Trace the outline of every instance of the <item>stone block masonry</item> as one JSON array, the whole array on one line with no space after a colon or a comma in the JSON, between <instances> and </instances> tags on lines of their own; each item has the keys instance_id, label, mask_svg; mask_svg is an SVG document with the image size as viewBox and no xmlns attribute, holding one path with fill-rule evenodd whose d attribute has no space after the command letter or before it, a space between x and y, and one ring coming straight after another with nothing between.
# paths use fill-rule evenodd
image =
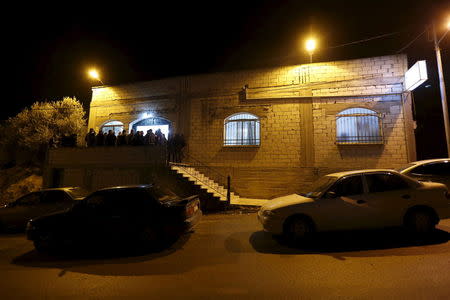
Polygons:
<instances>
[{"instance_id":1,"label":"stone block masonry","mask_svg":"<svg viewBox=\"0 0 450 300\"><path fill-rule=\"evenodd\" d=\"M150 113L154 116L165 118L171 122L173 132L183 133L188 143L188 155L232 176L233 188L244 197L270 197L303 189L321 174L348 169L373 168L395 168L415 159L412 119L409 107L404 104L409 95L403 91L404 74L407 69L407 60L405 55L388 56L261 69L187 76L115 86L94 87L89 118L89 127L99 130L104 123L111 120L121 121L128 130L130 123L143 118ZM340 145L336 143L336 115L346 108L368 108L380 116L380 127L383 137L382 143L370 145ZM256 146L224 146L224 122L227 117L242 112L254 114L260 120L260 144Z\"/></svg>"}]
</instances>

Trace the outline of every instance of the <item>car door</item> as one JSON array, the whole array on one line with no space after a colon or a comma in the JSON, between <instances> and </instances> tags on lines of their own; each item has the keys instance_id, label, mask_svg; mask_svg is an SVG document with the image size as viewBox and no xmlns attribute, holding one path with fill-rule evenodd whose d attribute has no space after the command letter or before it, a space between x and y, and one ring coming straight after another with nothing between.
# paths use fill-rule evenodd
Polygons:
<instances>
[{"instance_id":1,"label":"car door","mask_svg":"<svg viewBox=\"0 0 450 300\"><path fill-rule=\"evenodd\" d=\"M71 207L73 203L72 198L65 191L61 190L51 190L49 191L44 191L42 194L41 201L39 205L38 210L41 215L48 214L59 211L64 210Z\"/></svg>"},{"instance_id":2,"label":"car door","mask_svg":"<svg viewBox=\"0 0 450 300\"><path fill-rule=\"evenodd\" d=\"M77 227L81 229L82 233L81 235L74 232L74 235L78 235L80 239L86 239L94 241L113 240L121 238L123 234L124 223L126 222L126 218L124 218L124 208L120 200L125 196L114 190L105 190L96 192L87 197L80 205L76 204L75 210L77 217Z\"/></svg>"},{"instance_id":3,"label":"car door","mask_svg":"<svg viewBox=\"0 0 450 300\"><path fill-rule=\"evenodd\" d=\"M107 198L104 208L100 214L100 218L102 223L99 227L103 226L103 233L104 237L110 240L115 241L123 240L130 236L130 235L136 226L139 216L136 212L136 206L137 202L135 189L131 188L127 189L123 188L124 189L118 189L112 190L107 193Z\"/></svg>"},{"instance_id":4,"label":"car door","mask_svg":"<svg viewBox=\"0 0 450 300\"><path fill-rule=\"evenodd\" d=\"M412 187L400 176L394 173L385 172L383 173L364 174L368 192L366 198L368 207L373 213L375 217L373 220L373 227L380 227L397 226L402 224L405 209L409 206L409 202L413 202L416 195L414 192L414 187Z\"/></svg>"},{"instance_id":5,"label":"car door","mask_svg":"<svg viewBox=\"0 0 450 300\"><path fill-rule=\"evenodd\" d=\"M106 226L103 226L103 218L100 217L104 209L107 196L105 192L99 191L88 196L82 201L77 202L69 212L68 217L68 224L67 228L68 234L72 239L82 242L93 242L99 241L99 239L103 237L103 231Z\"/></svg>"},{"instance_id":6,"label":"car door","mask_svg":"<svg viewBox=\"0 0 450 300\"><path fill-rule=\"evenodd\" d=\"M318 217L322 220L322 227L326 230L343 230L365 228L369 226L370 214L371 211L367 208L367 204L365 198L365 191L361 174L344 176L331 186L325 194L323 199L320 199L320 208L322 216Z\"/></svg>"},{"instance_id":7,"label":"car door","mask_svg":"<svg viewBox=\"0 0 450 300\"><path fill-rule=\"evenodd\" d=\"M36 216L36 209L40 203L42 192L32 192L18 199L5 208L1 212L1 220L5 225L7 227L13 228L17 228L24 227L28 221L30 219Z\"/></svg>"}]
</instances>

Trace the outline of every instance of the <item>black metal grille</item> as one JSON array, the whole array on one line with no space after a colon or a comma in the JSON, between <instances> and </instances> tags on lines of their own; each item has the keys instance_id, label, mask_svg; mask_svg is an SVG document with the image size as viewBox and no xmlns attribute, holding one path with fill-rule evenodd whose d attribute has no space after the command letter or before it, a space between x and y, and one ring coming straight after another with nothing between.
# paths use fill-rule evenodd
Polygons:
<instances>
[{"instance_id":1,"label":"black metal grille","mask_svg":"<svg viewBox=\"0 0 450 300\"><path fill-rule=\"evenodd\" d=\"M259 145L260 143L260 139L246 139L243 138L239 139L227 139L224 141L224 145L230 146L239 145Z\"/></svg>"},{"instance_id":2,"label":"black metal grille","mask_svg":"<svg viewBox=\"0 0 450 300\"><path fill-rule=\"evenodd\" d=\"M336 120L336 144L378 144L383 143L381 120L380 115L377 113L368 109L362 108L353 108L342 111L338 114Z\"/></svg>"},{"instance_id":3,"label":"black metal grille","mask_svg":"<svg viewBox=\"0 0 450 300\"><path fill-rule=\"evenodd\" d=\"M231 116L225 120L224 129L224 146L241 146L260 145L260 123L259 119L255 116L251 114L245 113L240 113Z\"/></svg>"}]
</instances>

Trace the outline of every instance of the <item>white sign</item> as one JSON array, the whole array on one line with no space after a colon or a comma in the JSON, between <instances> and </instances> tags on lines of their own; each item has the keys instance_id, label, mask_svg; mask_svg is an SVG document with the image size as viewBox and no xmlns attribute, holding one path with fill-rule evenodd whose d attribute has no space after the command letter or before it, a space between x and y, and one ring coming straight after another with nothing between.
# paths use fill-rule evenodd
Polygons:
<instances>
[{"instance_id":1,"label":"white sign","mask_svg":"<svg viewBox=\"0 0 450 300\"><path fill-rule=\"evenodd\" d=\"M410 69L406 71L405 76L405 90L408 91L412 91L423 83L428 79L427 72L426 62L427 61L423 60L415 63Z\"/></svg>"}]
</instances>

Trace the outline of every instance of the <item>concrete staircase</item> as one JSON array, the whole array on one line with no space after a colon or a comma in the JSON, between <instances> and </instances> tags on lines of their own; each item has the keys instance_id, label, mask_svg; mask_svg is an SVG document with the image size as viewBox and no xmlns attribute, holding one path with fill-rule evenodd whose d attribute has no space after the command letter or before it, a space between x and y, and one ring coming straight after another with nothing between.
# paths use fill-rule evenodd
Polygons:
<instances>
[{"instance_id":1,"label":"concrete staircase","mask_svg":"<svg viewBox=\"0 0 450 300\"><path fill-rule=\"evenodd\" d=\"M175 163L170 163L170 168L178 174L180 174L182 177L203 189L212 196L217 197L220 201L227 202L227 189L213 180L208 177L204 174L200 172L194 167L187 164ZM230 192L230 204L237 205L262 206L267 200L265 199L255 199L243 198L233 192Z\"/></svg>"}]
</instances>

